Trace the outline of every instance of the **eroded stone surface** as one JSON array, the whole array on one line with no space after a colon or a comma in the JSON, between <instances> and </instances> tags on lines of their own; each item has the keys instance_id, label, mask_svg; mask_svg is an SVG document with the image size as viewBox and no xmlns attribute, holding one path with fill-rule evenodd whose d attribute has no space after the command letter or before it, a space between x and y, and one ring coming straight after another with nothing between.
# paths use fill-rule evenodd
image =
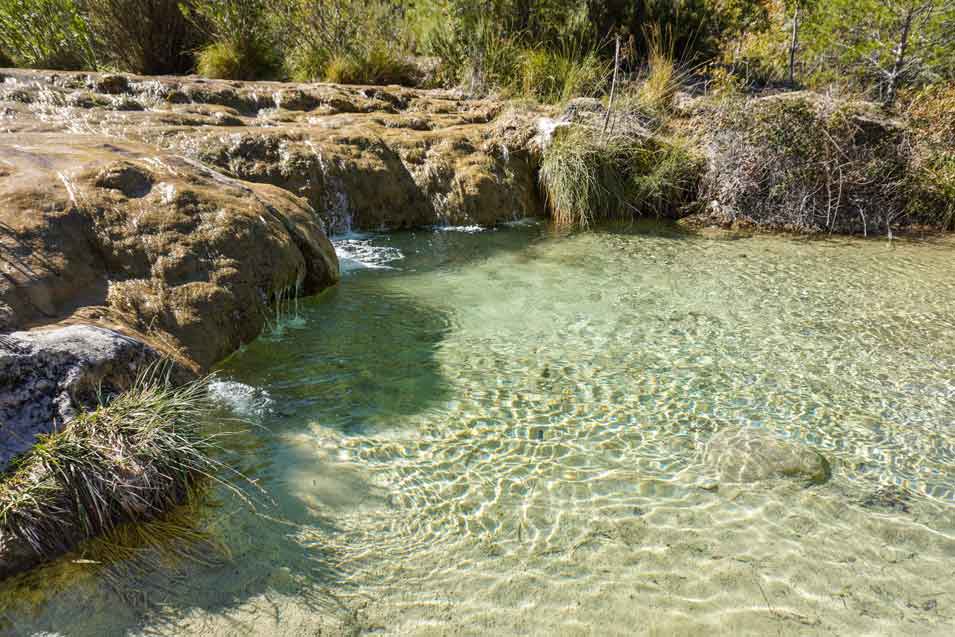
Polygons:
<instances>
[{"instance_id":1,"label":"eroded stone surface","mask_svg":"<svg viewBox=\"0 0 955 637\"><path fill-rule=\"evenodd\" d=\"M179 155L211 165L231 177L275 185L306 198L331 232L366 229L399 228L437 224L486 225L545 212L537 192L534 164L525 145L513 142L496 123L502 107L498 101L465 99L450 91L428 91L403 88L215 81L192 78L151 78L92 74L14 71L0 87L0 108L7 108L0 121L10 133L66 131L147 144L156 151ZM525 113L522 123L531 126L534 113Z\"/></svg>"},{"instance_id":2,"label":"eroded stone surface","mask_svg":"<svg viewBox=\"0 0 955 637\"><path fill-rule=\"evenodd\" d=\"M33 132L0 137L0 153L7 172L0 180L0 316L6 331L65 320L124 327L198 369L206 368L259 334L274 296L293 290L312 294L338 281L338 261L316 214L305 201L279 188L239 181L192 160L159 152L143 144L90 135Z\"/></svg>"}]
</instances>

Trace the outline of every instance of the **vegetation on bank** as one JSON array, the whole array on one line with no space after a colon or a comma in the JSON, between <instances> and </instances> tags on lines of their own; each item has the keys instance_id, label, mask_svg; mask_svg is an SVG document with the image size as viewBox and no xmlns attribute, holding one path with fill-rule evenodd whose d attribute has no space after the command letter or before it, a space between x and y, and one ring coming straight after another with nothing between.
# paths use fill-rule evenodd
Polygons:
<instances>
[{"instance_id":1,"label":"vegetation on bank","mask_svg":"<svg viewBox=\"0 0 955 637\"><path fill-rule=\"evenodd\" d=\"M846 84L889 103L906 87L950 81L955 73L955 0L639 0L370 0L363 2L341 0L0 0L0 49L18 65L49 68L115 70L149 74L180 73L196 69L210 76L238 79L337 79L346 81L419 83L518 93L551 101L605 88L607 72L619 36L622 70L628 77L641 73L653 48L654 28L667 33L675 60L698 70L702 80L727 79L748 87L787 84L816 89Z\"/></svg>"},{"instance_id":2,"label":"vegetation on bank","mask_svg":"<svg viewBox=\"0 0 955 637\"><path fill-rule=\"evenodd\" d=\"M0 576L66 553L83 540L108 533L127 522L152 520L190 499L203 483L221 474L222 465L211 455L217 441L201 432L213 409L207 395L207 382L202 380L174 388L164 366L152 366L125 392L101 404L96 410L80 414L59 432L44 437L0 476L0 536L3 540L0 556Z\"/></svg>"},{"instance_id":3,"label":"vegetation on bank","mask_svg":"<svg viewBox=\"0 0 955 637\"><path fill-rule=\"evenodd\" d=\"M952 84L955 79L955 0L479 0L148 0L0 0L0 49L21 66L115 70L154 74L193 71L215 78L321 80L345 83L457 87L472 95L492 94L563 105L579 97L598 98L611 113L602 121L577 122L572 130L560 130L541 156L540 186L557 221L585 225L596 218L629 215L682 216L718 204L720 222L749 217L776 227L866 233L885 230L902 220L952 228L955 223L955 160L952 155ZM782 101L744 98L794 90L814 90L817 96ZM675 104L678 93L705 99L692 113ZM861 105L863 100L881 102L884 111ZM820 95L851 96L840 102Z\"/></svg>"},{"instance_id":4,"label":"vegetation on bank","mask_svg":"<svg viewBox=\"0 0 955 637\"><path fill-rule=\"evenodd\" d=\"M677 217L695 201L698 182L703 171L701 158L686 140L677 137L649 136L640 137L632 133L603 133L599 127L582 125L558 128L551 143L543 153L540 170L540 182L553 219L558 225L586 227L599 219L648 216L661 217Z\"/></svg>"},{"instance_id":5,"label":"vegetation on bank","mask_svg":"<svg viewBox=\"0 0 955 637\"><path fill-rule=\"evenodd\" d=\"M955 228L955 85L931 87L913 95L906 109L907 120L910 132L911 166L907 173L907 213L918 221L951 230Z\"/></svg>"}]
</instances>

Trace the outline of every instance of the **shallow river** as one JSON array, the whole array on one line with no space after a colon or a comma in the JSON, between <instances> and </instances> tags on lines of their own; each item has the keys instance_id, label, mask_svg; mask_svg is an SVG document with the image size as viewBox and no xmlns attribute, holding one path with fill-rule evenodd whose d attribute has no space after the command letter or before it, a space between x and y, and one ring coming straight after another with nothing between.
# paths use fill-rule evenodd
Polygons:
<instances>
[{"instance_id":1,"label":"shallow river","mask_svg":"<svg viewBox=\"0 0 955 637\"><path fill-rule=\"evenodd\" d=\"M954 634L955 620L955 243L683 235L663 226L617 227L564 237L535 224L481 232L442 230L340 239L344 274L341 286L299 304L268 333L224 363L214 390L221 401L252 425L229 443L243 471L260 485L255 512L223 491L202 525L232 552L200 564L173 564L127 578L103 575L99 565L65 560L1 590L0 630L14 634L323 635L391 634L436 635ZM704 447L716 431L742 425L821 450L832 464L832 480L812 487L795 480L721 483L704 460Z\"/></svg>"}]
</instances>

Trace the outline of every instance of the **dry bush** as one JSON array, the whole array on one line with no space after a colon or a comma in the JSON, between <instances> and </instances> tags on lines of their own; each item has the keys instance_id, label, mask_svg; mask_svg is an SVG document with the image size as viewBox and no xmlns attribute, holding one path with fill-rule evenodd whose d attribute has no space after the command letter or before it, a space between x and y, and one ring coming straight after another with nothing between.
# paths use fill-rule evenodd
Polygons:
<instances>
[{"instance_id":1,"label":"dry bush","mask_svg":"<svg viewBox=\"0 0 955 637\"><path fill-rule=\"evenodd\" d=\"M836 100L812 93L793 93L755 99L726 98L697 113L697 126L709 132L709 161L705 195L717 222L749 221L758 225L802 232L822 231L867 234L888 231L892 224L902 220L905 207L903 188L908 161L903 127L880 111L875 105L862 102Z\"/></svg>"}]
</instances>

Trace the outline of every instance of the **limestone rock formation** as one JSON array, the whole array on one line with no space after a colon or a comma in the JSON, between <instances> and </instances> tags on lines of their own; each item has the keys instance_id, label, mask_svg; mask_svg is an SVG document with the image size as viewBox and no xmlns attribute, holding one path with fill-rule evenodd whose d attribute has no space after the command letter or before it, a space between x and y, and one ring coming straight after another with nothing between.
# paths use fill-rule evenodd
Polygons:
<instances>
[{"instance_id":1,"label":"limestone rock formation","mask_svg":"<svg viewBox=\"0 0 955 637\"><path fill-rule=\"evenodd\" d=\"M7 330L66 320L120 327L198 369L206 368L261 332L271 301L288 290L313 293L338 281L338 263L320 221L305 201L278 188L241 182L191 160L158 152L152 147L99 136L37 131L0 138L4 174L0 182L0 312Z\"/></svg>"},{"instance_id":2,"label":"limestone rock formation","mask_svg":"<svg viewBox=\"0 0 955 637\"><path fill-rule=\"evenodd\" d=\"M403 228L424 225L487 224L544 213L536 189L534 164L523 145L508 143L495 122L501 108L500 101L464 99L449 91L428 91L394 87L362 87L319 84L246 83L184 78L144 78L133 76L13 71L0 88L0 113L9 133L43 130L102 135L127 142L142 142L157 152L173 154L210 165L229 177L276 185L308 200L330 232Z\"/></svg>"}]
</instances>

